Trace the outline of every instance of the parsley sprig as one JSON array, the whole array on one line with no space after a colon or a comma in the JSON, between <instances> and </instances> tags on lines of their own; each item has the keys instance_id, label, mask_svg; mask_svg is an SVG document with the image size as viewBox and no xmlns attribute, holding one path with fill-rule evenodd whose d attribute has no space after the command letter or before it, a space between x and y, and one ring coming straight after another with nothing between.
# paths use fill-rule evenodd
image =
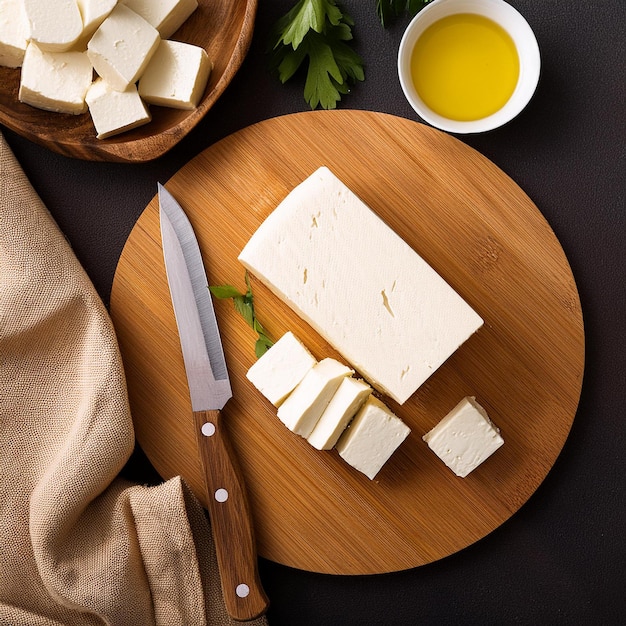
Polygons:
<instances>
[{"instance_id":1,"label":"parsley sprig","mask_svg":"<svg viewBox=\"0 0 626 626\"><path fill-rule=\"evenodd\" d=\"M376 10L382 25L385 28L390 25L393 19L408 13L411 17L415 15L428 4L433 0L376 0Z\"/></svg>"},{"instance_id":2,"label":"parsley sprig","mask_svg":"<svg viewBox=\"0 0 626 626\"><path fill-rule=\"evenodd\" d=\"M241 314L250 327L258 334L258 338L255 344L255 353L257 357L262 356L273 344L273 342L257 319L254 308L254 301L248 273L246 272L245 276L246 288L246 294L242 293L235 287L231 285L209 286L210 291L217 299L232 299L236 311Z\"/></svg>"},{"instance_id":3,"label":"parsley sprig","mask_svg":"<svg viewBox=\"0 0 626 626\"><path fill-rule=\"evenodd\" d=\"M364 80L363 61L348 43L353 39L352 30L354 23L350 16L341 10L334 0L299 0L291 10L277 21L270 35L270 48L272 56L272 65L282 83L288 82L308 58L308 64L303 96L312 110L320 106L325 109L335 109L342 96L350 93L350 84Z\"/></svg>"}]
</instances>

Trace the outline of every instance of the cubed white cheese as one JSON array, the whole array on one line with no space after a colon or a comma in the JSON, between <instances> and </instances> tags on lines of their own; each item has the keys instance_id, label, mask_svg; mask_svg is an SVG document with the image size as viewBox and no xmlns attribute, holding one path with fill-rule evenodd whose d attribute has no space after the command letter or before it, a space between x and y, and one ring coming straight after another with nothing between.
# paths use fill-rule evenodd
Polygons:
<instances>
[{"instance_id":1,"label":"cubed white cheese","mask_svg":"<svg viewBox=\"0 0 626 626\"><path fill-rule=\"evenodd\" d=\"M279 406L317 362L315 358L309 351L295 336L292 332L288 331L266 352L251 366L246 375L255 387L275 406Z\"/></svg>"},{"instance_id":2,"label":"cubed white cheese","mask_svg":"<svg viewBox=\"0 0 626 626\"><path fill-rule=\"evenodd\" d=\"M405 402L426 379L471 335L483 324L483 320L424 259L414 251L327 168L322 167L294 189L264 221L239 255L239 260L334 346L350 364L374 386L400 403Z\"/></svg>"},{"instance_id":3,"label":"cubed white cheese","mask_svg":"<svg viewBox=\"0 0 626 626\"><path fill-rule=\"evenodd\" d=\"M83 27L81 15L76 0L27 0L23 0L30 31L30 40L35 42L41 50L57 52L69 50L81 35Z\"/></svg>"},{"instance_id":4,"label":"cubed white cheese","mask_svg":"<svg viewBox=\"0 0 626 626\"><path fill-rule=\"evenodd\" d=\"M91 86L86 95L86 100L97 134L97 139L103 139L145 124L151 120L151 114L139 96L135 85L131 85L124 91L113 90L103 79L99 78Z\"/></svg>"},{"instance_id":5,"label":"cubed white cheese","mask_svg":"<svg viewBox=\"0 0 626 626\"><path fill-rule=\"evenodd\" d=\"M337 443L336 448L342 458L353 467L367 476L371 479L375 477L386 462L410 433L409 427L398 417L391 412L388 407L375 397L371 395L354 418Z\"/></svg>"},{"instance_id":6,"label":"cubed white cheese","mask_svg":"<svg viewBox=\"0 0 626 626\"><path fill-rule=\"evenodd\" d=\"M126 6L118 4L95 32L88 44L87 53L97 73L114 89L122 91L137 80L142 73L158 47L160 41L159 32L141 17Z\"/></svg>"},{"instance_id":7,"label":"cubed white cheese","mask_svg":"<svg viewBox=\"0 0 626 626\"><path fill-rule=\"evenodd\" d=\"M431 449L457 476L465 477L500 447L505 443L498 430L492 423L483 407L472 397L466 397L444 418L430 431L423 438Z\"/></svg>"},{"instance_id":8,"label":"cubed white cheese","mask_svg":"<svg viewBox=\"0 0 626 626\"><path fill-rule=\"evenodd\" d=\"M91 64L85 52L44 52L35 44L31 42L27 47L21 72L21 77L18 97L20 101L35 107L56 112L80 114L86 111L87 107L85 100L86 93L92 81L93 72Z\"/></svg>"},{"instance_id":9,"label":"cubed white cheese","mask_svg":"<svg viewBox=\"0 0 626 626\"><path fill-rule=\"evenodd\" d=\"M30 29L27 20L24 8L23 0L0 0L0 65L7 67L16 68L21 66L23 61L24 56L30 34Z\"/></svg>"},{"instance_id":10,"label":"cubed white cheese","mask_svg":"<svg viewBox=\"0 0 626 626\"><path fill-rule=\"evenodd\" d=\"M203 48L182 42L163 40L146 68L139 81L138 87L141 97L150 104L182 109L194 109L198 104L204 92L211 70L211 63L206 52Z\"/></svg>"},{"instance_id":11,"label":"cubed white cheese","mask_svg":"<svg viewBox=\"0 0 626 626\"><path fill-rule=\"evenodd\" d=\"M307 439L309 443L319 450L329 450L334 446L350 421L370 395L371 387L361 380L350 377L343 380Z\"/></svg>"},{"instance_id":12,"label":"cubed white cheese","mask_svg":"<svg viewBox=\"0 0 626 626\"><path fill-rule=\"evenodd\" d=\"M303 437L308 437L328 404L344 378L353 374L352 370L346 366L331 358L327 358L322 360L313 367L280 406L277 413L278 417L289 429Z\"/></svg>"},{"instance_id":13,"label":"cubed white cheese","mask_svg":"<svg viewBox=\"0 0 626 626\"><path fill-rule=\"evenodd\" d=\"M83 28L78 44L86 46L89 39L117 4L117 0L76 0L83 20Z\"/></svg>"},{"instance_id":14,"label":"cubed white cheese","mask_svg":"<svg viewBox=\"0 0 626 626\"><path fill-rule=\"evenodd\" d=\"M140 15L159 31L160 35L163 39L167 39L173 35L176 31L195 10L198 5L197 0L122 0L124 4Z\"/></svg>"}]
</instances>

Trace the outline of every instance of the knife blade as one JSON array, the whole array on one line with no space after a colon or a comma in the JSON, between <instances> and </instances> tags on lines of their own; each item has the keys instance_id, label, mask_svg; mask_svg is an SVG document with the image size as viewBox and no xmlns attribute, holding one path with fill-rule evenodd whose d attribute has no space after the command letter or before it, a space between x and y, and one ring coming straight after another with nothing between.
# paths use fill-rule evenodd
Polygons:
<instances>
[{"instance_id":1,"label":"knife blade","mask_svg":"<svg viewBox=\"0 0 626 626\"><path fill-rule=\"evenodd\" d=\"M184 211L164 186L158 183L158 192L161 235L166 274L178 331L190 396L194 427L207 493L207 500L226 608L232 618L242 622L253 619L267 611L268 602L259 577L254 534L244 480L222 420L222 410L232 394L223 348L200 249L192 226Z\"/></svg>"}]
</instances>

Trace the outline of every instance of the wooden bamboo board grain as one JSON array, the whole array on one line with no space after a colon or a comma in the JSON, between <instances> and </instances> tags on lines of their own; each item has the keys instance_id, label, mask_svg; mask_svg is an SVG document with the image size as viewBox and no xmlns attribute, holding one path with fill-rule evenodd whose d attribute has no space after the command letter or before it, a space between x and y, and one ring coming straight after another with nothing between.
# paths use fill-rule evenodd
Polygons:
<instances>
[{"instance_id":1,"label":"wooden bamboo board grain","mask_svg":"<svg viewBox=\"0 0 626 626\"><path fill-rule=\"evenodd\" d=\"M172 148L198 124L221 95L240 67L251 43L257 7L257 0L198 0L198 7L170 39L203 47L214 65L203 96L194 110L180 110L166 107L150 106L152 122L103 140L98 138L89 112L78 115L49 112L21 103L18 97L20 84L21 68L0 67L0 122L28 139L63 155L86 160L126 162L142 162L157 158Z\"/></svg>"},{"instance_id":2,"label":"wooden bamboo board grain","mask_svg":"<svg viewBox=\"0 0 626 626\"><path fill-rule=\"evenodd\" d=\"M413 429L410 435L373 481L348 466L335 451L320 452L282 426L273 407L246 381L245 374L254 361L254 334L228 300L215 303L234 393L223 412L247 481L260 556L297 568L335 574L368 574L408 569L445 557L479 540L502 524L528 500L552 467L568 435L577 408L584 369L584 332L579 298L571 270L557 238L529 197L493 163L455 138L415 122L383 114L360 111L325 111L295 114L268 120L247 128L208 148L165 183L188 215L198 236L210 284L234 284L244 291L244 270L236 257L253 232L289 191L322 164L330 168L444 277L482 316L486 323L402 407L387 399L389 406ZM138 220L122 253L112 289L111 310L127 372L129 394L138 441L163 478L181 474L205 504L184 369L163 265L156 196ZM421 438L465 395L475 395L506 439L504 446L465 479L458 478L431 452ZM258 318L275 339L290 329L320 358L340 355L258 281L252 280Z\"/></svg>"}]
</instances>

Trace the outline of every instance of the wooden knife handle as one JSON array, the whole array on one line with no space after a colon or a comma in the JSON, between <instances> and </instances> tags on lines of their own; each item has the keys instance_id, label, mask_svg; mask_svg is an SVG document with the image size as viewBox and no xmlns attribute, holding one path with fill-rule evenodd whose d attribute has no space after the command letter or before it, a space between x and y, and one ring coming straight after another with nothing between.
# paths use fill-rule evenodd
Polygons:
<instances>
[{"instance_id":1,"label":"wooden knife handle","mask_svg":"<svg viewBox=\"0 0 626 626\"><path fill-rule=\"evenodd\" d=\"M221 421L220 411L194 411L194 421L199 453L208 494L207 498L221 579L222 589L227 611L232 618L239 621L247 621L262 615L268 608L268 599L263 589L258 572L258 563L251 515L243 478L227 433Z\"/></svg>"}]
</instances>

